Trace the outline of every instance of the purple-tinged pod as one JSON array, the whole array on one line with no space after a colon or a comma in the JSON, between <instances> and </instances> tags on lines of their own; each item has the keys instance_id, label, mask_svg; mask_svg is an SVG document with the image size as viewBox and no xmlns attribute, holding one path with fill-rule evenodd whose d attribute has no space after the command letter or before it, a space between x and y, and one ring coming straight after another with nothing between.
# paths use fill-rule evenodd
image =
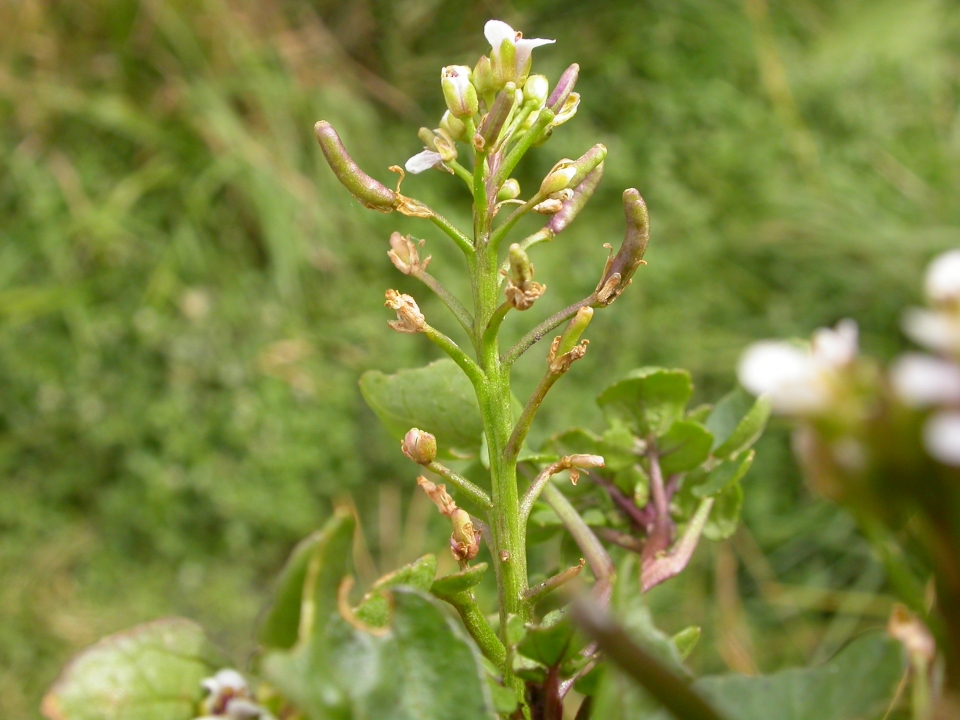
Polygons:
<instances>
[{"instance_id":1,"label":"purple-tinged pod","mask_svg":"<svg viewBox=\"0 0 960 720\"><path fill-rule=\"evenodd\" d=\"M604 163L600 162L573 190L573 196L564 202L560 210L551 218L546 227L554 236L563 231L576 217L582 209L589 201L599 184L603 175Z\"/></svg>"},{"instance_id":2,"label":"purple-tinged pod","mask_svg":"<svg viewBox=\"0 0 960 720\"><path fill-rule=\"evenodd\" d=\"M579 73L579 65L575 63L566 69L559 79L553 91L548 98L546 102L546 107L550 108L554 113L558 113L563 106L576 84Z\"/></svg>"},{"instance_id":3,"label":"purple-tinged pod","mask_svg":"<svg viewBox=\"0 0 960 720\"><path fill-rule=\"evenodd\" d=\"M484 117L478 130L478 134L483 138L484 148L489 148L497 139L512 109L516 99L516 86L511 82L502 90L498 94L490 110Z\"/></svg>"},{"instance_id":4,"label":"purple-tinged pod","mask_svg":"<svg viewBox=\"0 0 960 720\"><path fill-rule=\"evenodd\" d=\"M393 211L400 204L400 198L396 193L363 172L348 154L338 134L328 121L320 121L315 124L315 133L324 155L331 168L338 179L365 207L386 213Z\"/></svg>"},{"instance_id":5,"label":"purple-tinged pod","mask_svg":"<svg viewBox=\"0 0 960 720\"><path fill-rule=\"evenodd\" d=\"M568 187L575 188L592 172L604 161L607 153L607 148L602 144L598 143L590 149L579 158L573 162L573 167L576 168L576 172L571 181Z\"/></svg>"},{"instance_id":6,"label":"purple-tinged pod","mask_svg":"<svg viewBox=\"0 0 960 720\"><path fill-rule=\"evenodd\" d=\"M607 264L603 277L596 290L597 304L607 306L613 302L631 281L633 275L642 262L649 239L649 216L645 203L637 190L632 188L624 191L623 199L626 222L626 230L624 240L618 252Z\"/></svg>"}]
</instances>

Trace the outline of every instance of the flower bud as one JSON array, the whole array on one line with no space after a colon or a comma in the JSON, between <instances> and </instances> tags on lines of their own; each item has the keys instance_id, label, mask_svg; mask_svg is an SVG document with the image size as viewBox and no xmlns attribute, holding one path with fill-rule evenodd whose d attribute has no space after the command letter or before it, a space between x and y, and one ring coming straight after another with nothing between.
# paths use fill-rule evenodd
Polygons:
<instances>
[{"instance_id":1,"label":"flower bud","mask_svg":"<svg viewBox=\"0 0 960 720\"><path fill-rule=\"evenodd\" d=\"M563 201L558 198L549 198L534 206L533 210L539 214L546 215L552 215L560 211L563 206Z\"/></svg>"},{"instance_id":2,"label":"flower bud","mask_svg":"<svg viewBox=\"0 0 960 720\"><path fill-rule=\"evenodd\" d=\"M440 128L446 131L450 138L454 141L461 141L465 140L466 125L463 121L453 115L447 109L442 117L440 123Z\"/></svg>"},{"instance_id":3,"label":"flower bud","mask_svg":"<svg viewBox=\"0 0 960 720\"><path fill-rule=\"evenodd\" d=\"M519 78L517 70L517 49L515 44L512 40L505 38L498 48L494 48L493 56L491 62L495 87L502 87L509 82L517 82Z\"/></svg>"},{"instance_id":4,"label":"flower bud","mask_svg":"<svg viewBox=\"0 0 960 720\"><path fill-rule=\"evenodd\" d=\"M393 232L390 238L391 249L387 254L397 269L404 274L416 274L426 269L431 259L430 255L421 262L416 244L411 240L409 235L404 236L397 232Z\"/></svg>"},{"instance_id":5,"label":"flower bud","mask_svg":"<svg viewBox=\"0 0 960 720\"><path fill-rule=\"evenodd\" d=\"M625 238L616 256L608 263L601 281L597 289L597 298L600 305L606 306L613 302L630 282L634 273L641 263L649 238L649 215L645 204L637 189L624 190L623 199L626 222Z\"/></svg>"},{"instance_id":6,"label":"flower bud","mask_svg":"<svg viewBox=\"0 0 960 720\"><path fill-rule=\"evenodd\" d=\"M548 196L558 192L570 186L577 174L577 169L574 165L574 161L567 159L563 159L556 164L543 180L540 189L540 194Z\"/></svg>"},{"instance_id":7,"label":"flower bud","mask_svg":"<svg viewBox=\"0 0 960 720\"><path fill-rule=\"evenodd\" d=\"M474 85L479 96L487 102L489 97L491 99L498 89L496 84L490 59L486 56L481 56L474 69L472 77Z\"/></svg>"},{"instance_id":8,"label":"flower bud","mask_svg":"<svg viewBox=\"0 0 960 720\"><path fill-rule=\"evenodd\" d=\"M327 121L320 121L315 124L315 133L325 158L338 179L354 196L362 204L368 208L387 213L395 209L401 201L397 194L364 173L356 164L346 151L338 135L332 126Z\"/></svg>"},{"instance_id":9,"label":"flower bud","mask_svg":"<svg viewBox=\"0 0 960 720\"><path fill-rule=\"evenodd\" d=\"M477 133L482 137L485 149L495 143L513 107L515 101L516 87L513 83L508 83L506 87L498 94L490 110L484 117Z\"/></svg>"},{"instance_id":10,"label":"flower bud","mask_svg":"<svg viewBox=\"0 0 960 720\"><path fill-rule=\"evenodd\" d=\"M421 465L428 465L436 458L437 450L437 444L435 436L425 431L420 430L416 428L413 428L407 432L402 441L401 448L404 455L413 461Z\"/></svg>"},{"instance_id":11,"label":"flower bud","mask_svg":"<svg viewBox=\"0 0 960 720\"><path fill-rule=\"evenodd\" d=\"M546 77L542 75L531 75L525 82L523 88L523 100L527 103L535 103L539 106L544 104L549 92L549 83Z\"/></svg>"},{"instance_id":12,"label":"flower bud","mask_svg":"<svg viewBox=\"0 0 960 720\"><path fill-rule=\"evenodd\" d=\"M498 193L497 198L498 202L502 202L506 200L512 200L517 198L520 194L520 187L518 182L516 179L510 178L504 182Z\"/></svg>"},{"instance_id":13,"label":"flower bud","mask_svg":"<svg viewBox=\"0 0 960 720\"><path fill-rule=\"evenodd\" d=\"M579 73L579 65L575 63L566 69L559 79L553 91L546 101L546 106L556 113L560 112L572 91L577 81Z\"/></svg>"},{"instance_id":14,"label":"flower bud","mask_svg":"<svg viewBox=\"0 0 960 720\"><path fill-rule=\"evenodd\" d=\"M554 235L558 234L570 224L591 198L603 175L604 163L600 162L583 180L580 184L574 188L572 197L564 202L563 207L551 219L546 226Z\"/></svg>"},{"instance_id":15,"label":"flower bud","mask_svg":"<svg viewBox=\"0 0 960 720\"><path fill-rule=\"evenodd\" d=\"M451 514L451 522L453 529L450 542L453 555L459 562L464 563L475 558L479 551L480 533L475 528L469 515L465 510L458 508Z\"/></svg>"},{"instance_id":16,"label":"flower bud","mask_svg":"<svg viewBox=\"0 0 960 720\"><path fill-rule=\"evenodd\" d=\"M445 101L451 113L458 118L472 117L479 109L477 92L470 80L471 72L470 68L465 66L447 66L442 69L441 76L441 85Z\"/></svg>"},{"instance_id":17,"label":"flower bud","mask_svg":"<svg viewBox=\"0 0 960 720\"><path fill-rule=\"evenodd\" d=\"M562 106L556 114L551 124L552 127L557 127L565 123L569 120L576 114L580 100L580 94L573 92L566 99Z\"/></svg>"},{"instance_id":18,"label":"flower bud","mask_svg":"<svg viewBox=\"0 0 960 720\"><path fill-rule=\"evenodd\" d=\"M399 293L395 290L389 288L385 294L385 305L397 312L397 320L387 323L396 331L404 333L415 333L422 332L426 325L425 319L416 302L411 296Z\"/></svg>"}]
</instances>

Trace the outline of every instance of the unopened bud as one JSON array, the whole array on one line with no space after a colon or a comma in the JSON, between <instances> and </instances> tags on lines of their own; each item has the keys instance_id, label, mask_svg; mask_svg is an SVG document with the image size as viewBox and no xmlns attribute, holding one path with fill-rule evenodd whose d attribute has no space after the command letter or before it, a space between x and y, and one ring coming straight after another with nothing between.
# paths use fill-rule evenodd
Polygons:
<instances>
[{"instance_id":1,"label":"unopened bud","mask_svg":"<svg viewBox=\"0 0 960 720\"><path fill-rule=\"evenodd\" d=\"M545 76L539 74L528 77L523 86L523 99L525 103L534 103L539 106L544 104L549 92L549 82Z\"/></svg>"},{"instance_id":2,"label":"unopened bud","mask_svg":"<svg viewBox=\"0 0 960 720\"><path fill-rule=\"evenodd\" d=\"M394 210L401 202L397 194L363 172L356 164L346 151L338 135L332 126L327 121L320 121L315 124L315 133L325 158L339 181L365 206L385 213Z\"/></svg>"},{"instance_id":3,"label":"unopened bud","mask_svg":"<svg viewBox=\"0 0 960 720\"><path fill-rule=\"evenodd\" d=\"M534 206L533 209L537 213L545 215L552 215L560 211L563 206L563 201L558 198L548 198L548 199Z\"/></svg>"},{"instance_id":4,"label":"unopened bud","mask_svg":"<svg viewBox=\"0 0 960 720\"><path fill-rule=\"evenodd\" d=\"M498 202L502 202L506 200L512 200L517 198L520 194L520 187L518 182L516 179L510 178L504 182L498 193L497 198Z\"/></svg>"},{"instance_id":5,"label":"unopened bud","mask_svg":"<svg viewBox=\"0 0 960 720\"><path fill-rule=\"evenodd\" d=\"M389 288L385 294L385 305L397 312L397 320L387 323L396 331L404 333L415 333L422 332L426 325L425 319L416 302L411 296L399 293L395 290Z\"/></svg>"},{"instance_id":6,"label":"unopened bud","mask_svg":"<svg viewBox=\"0 0 960 720\"><path fill-rule=\"evenodd\" d=\"M459 562L464 563L475 558L479 551L480 533L476 530L468 513L462 509L458 508L451 514L451 522L453 529L450 542L453 555Z\"/></svg>"},{"instance_id":7,"label":"unopened bud","mask_svg":"<svg viewBox=\"0 0 960 720\"><path fill-rule=\"evenodd\" d=\"M421 262L417 246L408 235L404 236L397 232L393 232L390 238L390 249L387 254L397 269L404 274L416 274L426 269L431 260L431 256L428 256Z\"/></svg>"},{"instance_id":8,"label":"unopened bud","mask_svg":"<svg viewBox=\"0 0 960 720\"><path fill-rule=\"evenodd\" d=\"M568 159L565 159L558 162L543 180L540 189L541 194L547 196L558 192L570 186L577 174L577 169L574 165L574 162Z\"/></svg>"},{"instance_id":9,"label":"unopened bud","mask_svg":"<svg viewBox=\"0 0 960 720\"><path fill-rule=\"evenodd\" d=\"M630 282L635 271L643 261L643 256L649 240L649 215L645 204L637 189L624 190L623 199L626 222L625 238L615 257L608 261L601 281L596 290L598 303L603 307L612 303Z\"/></svg>"},{"instance_id":10,"label":"unopened bud","mask_svg":"<svg viewBox=\"0 0 960 720\"><path fill-rule=\"evenodd\" d=\"M471 84L471 71L469 67L463 66L447 66L442 69L441 76L441 85L445 101L451 113L458 118L465 118L472 117L478 110L479 106L476 88Z\"/></svg>"},{"instance_id":11,"label":"unopened bud","mask_svg":"<svg viewBox=\"0 0 960 720\"><path fill-rule=\"evenodd\" d=\"M569 120L576 114L580 101L580 95L574 92L569 95L560 109L556 114L551 123L551 127L557 127L565 123Z\"/></svg>"},{"instance_id":12,"label":"unopened bud","mask_svg":"<svg viewBox=\"0 0 960 720\"><path fill-rule=\"evenodd\" d=\"M574 348L580 340L583 333L591 321L595 311L590 307L582 307L571 320L562 334L557 349L557 354L561 355L565 354Z\"/></svg>"},{"instance_id":13,"label":"unopened bud","mask_svg":"<svg viewBox=\"0 0 960 720\"><path fill-rule=\"evenodd\" d=\"M603 175L604 163L600 162L583 180L580 184L574 188L572 197L564 202L563 207L551 219L546 226L554 235L558 234L570 224L591 198Z\"/></svg>"},{"instance_id":14,"label":"unopened bud","mask_svg":"<svg viewBox=\"0 0 960 720\"><path fill-rule=\"evenodd\" d=\"M516 87L513 83L508 83L506 87L498 94L490 110L484 117L478 130L478 134L483 138L484 147L489 147L497 140L504 125L515 103Z\"/></svg>"},{"instance_id":15,"label":"unopened bud","mask_svg":"<svg viewBox=\"0 0 960 720\"><path fill-rule=\"evenodd\" d=\"M465 138L466 127L465 123L447 110L442 117L440 123L440 128L446 131L453 141L463 141Z\"/></svg>"},{"instance_id":16,"label":"unopened bud","mask_svg":"<svg viewBox=\"0 0 960 720\"><path fill-rule=\"evenodd\" d=\"M579 73L579 65L574 63L566 69L559 79L553 91L550 95L546 102L546 106L551 109L554 113L559 113L573 89L577 81Z\"/></svg>"},{"instance_id":17,"label":"unopened bud","mask_svg":"<svg viewBox=\"0 0 960 720\"><path fill-rule=\"evenodd\" d=\"M421 465L427 465L432 462L436 458L437 450L437 444L435 436L427 432L416 428L413 428L407 432L402 441L401 448L404 455L413 461Z\"/></svg>"},{"instance_id":18,"label":"unopened bud","mask_svg":"<svg viewBox=\"0 0 960 720\"><path fill-rule=\"evenodd\" d=\"M478 95L486 101L495 94L498 88L495 82L493 71L490 59L486 56L481 56L474 69L472 79Z\"/></svg>"}]
</instances>

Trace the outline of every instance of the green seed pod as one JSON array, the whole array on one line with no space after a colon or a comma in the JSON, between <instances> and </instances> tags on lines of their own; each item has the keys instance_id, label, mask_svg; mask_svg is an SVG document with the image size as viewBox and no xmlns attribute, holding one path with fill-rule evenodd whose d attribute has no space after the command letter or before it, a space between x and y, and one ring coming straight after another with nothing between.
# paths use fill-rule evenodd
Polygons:
<instances>
[{"instance_id":1,"label":"green seed pod","mask_svg":"<svg viewBox=\"0 0 960 720\"><path fill-rule=\"evenodd\" d=\"M599 164L603 162L607 153L607 148L603 145L598 143L576 160L572 164L576 171L568 187L576 188Z\"/></svg>"},{"instance_id":2,"label":"green seed pod","mask_svg":"<svg viewBox=\"0 0 960 720\"><path fill-rule=\"evenodd\" d=\"M516 86L512 82L507 84L497 96L490 110L483 118L478 133L483 138L484 148L489 148L497 139L513 107L516 97Z\"/></svg>"},{"instance_id":3,"label":"green seed pod","mask_svg":"<svg viewBox=\"0 0 960 720\"><path fill-rule=\"evenodd\" d=\"M567 99L574 87L578 78L579 70L579 65L575 63L566 69L559 79L556 86L546 102L546 106L550 108L554 113L558 113L564 105Z\"/></svg>"},{"instance_id":4,"label":"green seed pod","mask_svg":"<svg viewBox=\"0 0 960 720\"><path fill-rule=\"evenodd\" d=\"M629 283L634 273L641 263L649 238L649 215L645 204L637 189L624 190L623 199L626 222L626 231L624 240L615 257L609 262L597 290L598 305L605 306L613 302Z\"/></svg>"},{"instance_id":5,"label":"green seed pod","mask_svg":"<svg viewBox=\"0 0 960 720\"><path fill-rule=\"evenodd\" d=\"M350 191L359 202L368 208L387 213L392 211L399 205L400 199L397 194L363 172L356 164L346 151L338 134L329 122L320 121L315 124L315 133L327 162L340 182Z\"/></svg>"},{"instance_id":6,"label":"green seed pod","mask_svg":"<svg viewBox=\"0 0 960 720\"><path fill-rule=\"evenodd\" d=\"M595 311L590 307L583 307L576 314L562 334L556 353L559 356L563 355L573 349L578 343L583 333L592 320Z\"/></svg>"}]
</instances>

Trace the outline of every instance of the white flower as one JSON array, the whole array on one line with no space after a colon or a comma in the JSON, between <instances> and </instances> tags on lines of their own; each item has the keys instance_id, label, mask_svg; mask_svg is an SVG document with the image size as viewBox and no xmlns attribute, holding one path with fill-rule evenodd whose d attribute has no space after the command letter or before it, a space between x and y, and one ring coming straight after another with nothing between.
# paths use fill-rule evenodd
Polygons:
<instances>
[{"instance_id":1,"label":"white flower","mask_svg":"<svg viewBox=\"0 0 960 720\"><path fill-rule=\"evenodd\" d=\"M934 351L947 354L960 353L960 314L927 310L912 307L905 312L902 323L902 328L907 335L917 343Z\"/></svg>"},{"instance_id":2,"label":"white flower","mask_svg":"<svg viewBox=\"0 0 960 720\"><path fill-rule=\"evenodd\" d=\"M960 411L937 413L930 417L925 424L923 431L924 443L927 452L935 459L947 465L960 466Z\"/></svg>"},{"instance_id":3,"label":"white flower","mask_svg":"<svg viewBox=\"0 0 960 720\"><path fill-rule=\"evenodd\" d=\"M227 692L231 695L246 694L249 690L247 683L243 676L238 671L231 669L222 669L213 676L202 681L201 685L212 697L219 697Z\"/></svg>"},{"instance_id":4,"label":"white flower","mask_svg":"<svg viewBox=\"0 0 960 720\"><path fill-rule=\"evenodd\" d=\"M504 41L513 47L515 54L515 64L513 68L501 68L503 82L516 81L525 77L532 61L532 50L537 47L554 43L556 40L534 38L526 39L506 23L498 20L492 20L485 23L484 34L492 48L491 58L495 67L500 65L500 55Z\"/></svg>"},{"instance_id":5,"label":"white flower","mask_svg":"<svg viewBox=\"0 0 960 720\"><path fill-rule=\"evenodd\" d=\"M418 174L443 164L442 158L439 153L425 148L423 151L409 158L405 164L405 169L412 174Z\"/></svg>"},{"instance_id":6,"label":"white flower","mask_svg":"<svg viewBox=\"0 0 960 720\"><path fill-rule=\"evenodd\" d=\"M741 357L738 367L738 377L741 385L753 394L769 396L774 412L786 415L810 415L827 409L832 399L832 390L836 373L854 361L857 350L857 327L853 321L844 320L833 329L820 329L814 335L812 345L808 348L781 341L762 341L749 346Z\"/></svg>"},{"instance_id":7,"label":"white flower","mask_svg":"<svg viewBox=\"0 0 960 720\"><path fill-rule=\"evenodd\" d=\"M895 392L908 405L919 408L952 404L960 404L960 366L938 358L918 353L909 353L899 357L890 369L890 378Z\"/></svg>"},{"instance_id":8,"label":"white flower","mask_svg":"<svg viewBox=\"0 0 960 720\"><path fill-rule=\"evenodd\" d=\"M925 292L929 301L935 305L949 304L960 302L960 248L943 253L932 261L927 270L925 280Z\"/></svg>"}]
</instances>

